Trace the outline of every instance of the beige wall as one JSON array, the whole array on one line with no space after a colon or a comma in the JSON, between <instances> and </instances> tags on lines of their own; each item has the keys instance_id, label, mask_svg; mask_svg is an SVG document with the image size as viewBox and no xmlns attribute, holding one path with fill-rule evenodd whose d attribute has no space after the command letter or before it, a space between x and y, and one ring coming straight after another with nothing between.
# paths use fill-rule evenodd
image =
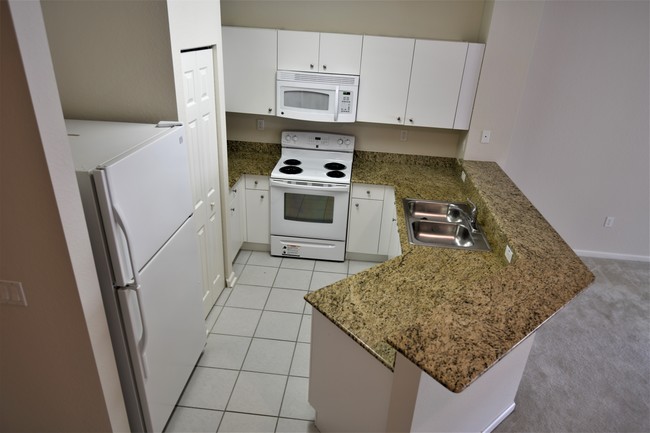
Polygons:
<instances>
[{"instance_id":1,"label":"beige wall","mask_svg":"<svg viewBox=\"0 0 650 433\"><path fill-rule=\"evenodd\" d=\"M239 26L394 36L450 40L479 41L484 5L484 0L450 1L341 1L333 0L287 1L265 0L253 1L221 0L222 25ZM334 125L322 123L294 121L267 116L257 116L266 120L267 130L260 132L255 130L255 118L247 115L229 113L228 118L228 140L278 142L281 129L307 129L323 131L340 131L357 136L359 149L372 151L452 157L457 156L459 139L465 132L441 129L361 123L346 125ZM408 131L408 139L405 143L399 140L402 129Z\"/></svg>"},{"instance_id":2,"label":"beige wall","mask_svg":"<svg viewBox=\"0 0 650 433\"><path fill-rule=\"evenodd\" d=\"M582 254L649 261L650 251L650 80L650 3L646 1L604 1L594 2L572 1L548 1L545 6L525 88L512 133L504 169L571 246ZM616 218L613 228L603 228L603 222L608 215Z\"/></svg>"},{"instance_id":3,"label":"beige wall","mask_svg":"<svg viewBox=\"0 0 650 433\"><path fill-rule=\"evenodd\" d=\"M450 157L456 157L459 132L450 130L427 128L404 127L400 128L389 125L383 125L360 122L352 124L339 124L315 122L307 122L281 118L274 116L259 116L235 113L227 113L228 140L279 143L282 130L312 130L355 135L356 141L355 146L356 150ZM265 130L261 131L256 130L256 119L263 119L265 123ZM400 134L402 130L407 131L408 137L406 142L400 141Z\"/></svg>"},{"instance_id":4,"label":"beige wall","mask_svg":"<svg viewBox=\"0 0 650 433\"><path fill-rule=\"evenodd\" d=\"M281 0L221 0L222 25L344 33L408 37L476 42L479 36L479 31L483 14L484 0L432 0L428 1L414 0L311 0L302 1Z\"/></svg>"},{"instance_id":5,"label":"beige wall","mask_svg":"<svg viewBox=\"0 0 650 433\"><path fill-rule=\"evenodd\" d=\"M97 0L89 1L67 0L45 0L42 5L63 110L66 118L156 123L160 120L176 120L177 116L168 19L167 2L163 0L130 1Z\"/></svg>"},{"instance_id":6,"label":"beige wall","mask_svg":"<svg viewBox=\"0 0 650 433\"><path fill-rule=\"evenodd\" d=\"M461 154L465 159L495 161L502 165L507 157L511 136L526 83L544 5L544 1L508 1L498 0L490 5L491 19L489 26L485 23L486 45L470 128L461 145ZM480 143L482 130L491 130L490 144Z\"/></svg>"},{"instance_id":7,"label":"beige wall","mask_svg":"<svg viewBox=\"0 0 650 433\"><path fill-rule=\"evenodd\" d=\"M2 95L0 121L3 135L0 145L0 279L22 282L28 306L0 305L0 431L124 431L128 426L91 253L75 179L41 14L39 2L11 2L11 16L5 0L0 2L0 38L2 42L0 83Z\"/></svg>"}]
</instances>

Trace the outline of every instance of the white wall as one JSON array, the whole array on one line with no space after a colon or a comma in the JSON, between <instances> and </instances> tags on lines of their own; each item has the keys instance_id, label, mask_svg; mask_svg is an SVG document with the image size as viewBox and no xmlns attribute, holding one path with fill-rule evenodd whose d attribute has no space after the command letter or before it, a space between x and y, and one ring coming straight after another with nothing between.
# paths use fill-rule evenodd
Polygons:
<instances>
[{"instance_id":1,"label":"white wall","mask_svg":"<svg viewBox=\"0 0 650 433\"><path fill-rule=\"evenodd\" d=\"M650 3L646 1L547 1L544 7L539 33L518 116L516 120L504 169L571 246L581 254L647 260L650 255L650 174L649 99ZM603 228L606 215L616 217L614 228Z\"/></svg>"},{"instance_id":2,"label":"white wall","mask_svg":"<svg viewBox=\"0 0 650 433\"><path fill-rule=\"evenodd\" d=\"M1 122L3 135L0 145L0 280L22 281L28 306L0 305L0 431L126 431L128 425L86 228L76 182L39 3L20 1L2 2L0 8L2 50L0 82L2 90Z\"/></svg>"}]
</instances>

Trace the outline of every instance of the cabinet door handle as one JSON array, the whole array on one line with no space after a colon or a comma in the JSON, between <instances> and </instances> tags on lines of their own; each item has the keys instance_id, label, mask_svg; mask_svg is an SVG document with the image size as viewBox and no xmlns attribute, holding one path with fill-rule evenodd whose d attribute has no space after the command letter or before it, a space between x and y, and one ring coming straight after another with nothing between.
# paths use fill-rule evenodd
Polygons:
<instances>
[{"instance_id":1,"label":"cabinet door handle","mask_svg":"<svg viewBox=\"0 0 650 433\"><path fill-rule=\"evenodd\" d=\"M408 122L413 123L413 119L412 118L408 120L410 121Z\"/></svg>"},{"instance_id":2,"label":"cabinet door handle","mask_svg":"<svg viewBox=\"0 0 650 433\"><path fill-rule=\"evenodd\" d=\"M256 179L254 182L255 187L256 186L258 185L258 181Z\"/></svg>"},{"instance_id":3,"label":"cabinet door handle","mask_svg":"<svg viewBox=\"0 0 650 433\"><path fill-rule=\"evenodd\" d=\"M235 208L230 208L230 211L234 212L235 210Z\"/></svg>"},{"instance_id":4,"label":"cabinet door handle","mask_svg":"<svg viewBox=\"0 0 650 433\"><path fill-rule=\"evenodd\" d=\"M236 188L231 190L234 191L232 192L237 193L237 189Z\"/></svg>"},{"instance_id":5,"label":"cabinet door handle","mask_svg":"<svg viewBox=\"0 0 650 433\"><path fill-rule=\"evenodd\" d=\"M371 194L370 190L367 190L366 192L369 196Z\"/></svg>"},{"instance_id":6,"label":"cabinet door handle","mask_svg":"<svg viewBox=\"0 0 650 433\"><path fill-rule=\"evenodd\" d=\"M323 65L323 70L326 70L327 68L327 66L325 65Z\"/></svg>"},{"instance_id":7,"label":"cabinet door handle","mask_svg":"<svg viewBox=\"0 0 650 433\"><path fill-rule=\"evenodd\" d=\"M359 203L355 203L355 207L358 208L359 208Z\"/></svg>"},{"instance_id":8,"label":"cabinet door handle","mask_svg":"<svg viewBox=\"0 0 650 433\"><path fill-rule=\"evenodd\" d=\"M268 108L268 113L272 113L272 108Z\"/></svg>"},{"instance_id":9,"label":"cabinet door handle","mask_svg":"<svg viewBox=\"0 0 650 433\"><path fill-rule=\"evenodd\" d=\"M210 205L211 210L214 210L215 206L215 202L211 202Z\"/></svg>"},{"instance_id":10,"label":"cabinet door handle","mask_svg":"<svg viewBox=\"0 0 650 433\"><path fill-rule=\"evenodd\" d=\"M397 121L400 122L401 122L401 117L397 117Z\"/></svg>"},{"instance_id":11,"label":"cabinet door handle","mask_svg":"<svg viewBox=\"0 0 650 433\"><path fill-rule=\"evenodd\" d=\"M310 64L310 69L313 69L314 68L314 64Z\"/></svg>"}]
</instances>

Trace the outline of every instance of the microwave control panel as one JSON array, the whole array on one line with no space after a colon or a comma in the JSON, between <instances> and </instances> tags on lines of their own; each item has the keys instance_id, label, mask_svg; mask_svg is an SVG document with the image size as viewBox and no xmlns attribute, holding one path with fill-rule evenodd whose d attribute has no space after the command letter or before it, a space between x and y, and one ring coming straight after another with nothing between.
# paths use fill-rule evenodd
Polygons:
<instances>
[{"instance_id":1,"label":"microwave control panel","mask_svg":"<svg viewBox=\"0 0 650 433\"><path fill-rule=\"evenodd\" d=\"M350 91L342 91L340 95L339 108L339 112L342 113L349 113L351 112L352 104L352 92Z\"/></svg>"}]
</instances>

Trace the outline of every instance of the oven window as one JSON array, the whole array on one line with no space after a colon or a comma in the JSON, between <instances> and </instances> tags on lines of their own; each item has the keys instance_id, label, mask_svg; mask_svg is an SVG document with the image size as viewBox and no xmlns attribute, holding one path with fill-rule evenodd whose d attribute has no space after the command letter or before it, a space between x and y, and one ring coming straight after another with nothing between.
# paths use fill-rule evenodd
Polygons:
<instances>
[{"instance_id":1,"label":"oven window","mask_svg":"<svg viewBox=\"0 0 650 433\"><path fill-rule=\"evenodd\" d=\"M333 223L334 197L328 196L302 194L284 193L284 220L330 224Z\"/></svg>"},{"instance_id":2,"label":"oven window","mask_svg":"<svg viewBox=\"0 0 650 433\"><path fill-rule=\"evenodd\" d=\"M326 93L301 90L288 90L284 92L284 106L287 107L316 110L323 111L327 111L329 108L329 95Z\"/></svg>"}]
</instances>

